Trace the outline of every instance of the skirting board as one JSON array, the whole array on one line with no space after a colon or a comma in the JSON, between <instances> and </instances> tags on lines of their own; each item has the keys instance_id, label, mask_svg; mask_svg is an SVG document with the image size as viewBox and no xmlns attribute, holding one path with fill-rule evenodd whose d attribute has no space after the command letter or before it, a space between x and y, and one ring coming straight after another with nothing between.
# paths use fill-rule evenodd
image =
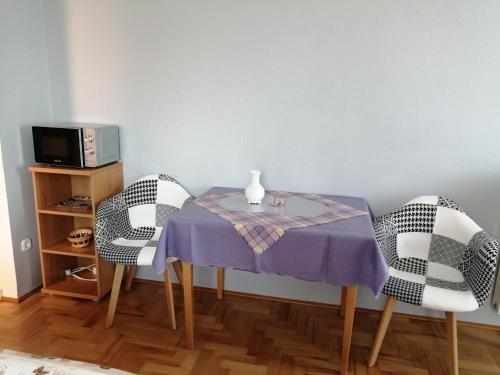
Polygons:
<instances>
[{"instance_id":1,"label":"skirting board","mask_svg":"<svg viewBox=\"0 0 500 375\"><path fill-rule=\"evenodd\" d=\"M17 298L3 296L0 298L0 302L19 303L36 293L42 288L42 285L39 285L32 290Z\"/></svg>"},{"instance_id":2,"label":"skirting board","mask_svg":"<svg viewBox=\"0 0 500 375\"><path fill-rule=\"evenodd\" d=\"M299 300L280 297L271 296L226 290L222 293L225 295L252 299L266 301L297 304L305 306L318 307L338 310L340 306L336 304L332 304ZM430 317L403 313L393 312L393 316L408 319L424 321L436 322L445 324L447 319L443 318ZM500 332L500 326L488 324L464 321L459 320L457 323L459 325L472 327L491 330ZM160 281L138 278L134 278L134 281L138 283L146 284L164 287L164 283ZM356 308L356 312L382 315L383 311L379 310L364 308ZM213 288L195 286L193 289L196 291L212 293L217 293L217 289ZM172 283L174 288L182 288L180 284L176 283Z\"/></svg>"}]
</instances>

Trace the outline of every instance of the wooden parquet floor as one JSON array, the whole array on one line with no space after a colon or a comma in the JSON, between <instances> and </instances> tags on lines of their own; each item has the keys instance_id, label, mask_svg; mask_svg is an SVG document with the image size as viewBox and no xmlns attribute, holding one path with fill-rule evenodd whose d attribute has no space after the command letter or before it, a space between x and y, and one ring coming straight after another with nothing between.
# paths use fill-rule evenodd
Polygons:
<instances>
[{"instance_id":1,"label":"wooden parquet floor","mask_svg":"<svg viewBox=\"0 0 500 375\"><path fill-rule=\"evenodd\" d=\"M271 302L225 295L222 302L217 302L215 294L207 292L195 292L195 317L196 335L195 350L185 350L181 290L175 291L178 328L175 332L167 328L167 316L162 287L136 283L129 293L121 293L114 327L106 330L103 324L108 300L97 303L67 298L36 294L20 304L0 303L0 347L47 356L54 356L96 363L146 375L163 374L204 374L208 375L279 374L339 374L342 322L336 309L306 306L280 302ZM391 323L376 367L368 369L365 364L378 323L379 315L375 313L356 312L350 367L353 374L397 374L434 375L447 374L447 344L444 324L394 317ZM500 374L500 332L491 330L459 326L460 374Z\"/></svg>"}]
</instances>

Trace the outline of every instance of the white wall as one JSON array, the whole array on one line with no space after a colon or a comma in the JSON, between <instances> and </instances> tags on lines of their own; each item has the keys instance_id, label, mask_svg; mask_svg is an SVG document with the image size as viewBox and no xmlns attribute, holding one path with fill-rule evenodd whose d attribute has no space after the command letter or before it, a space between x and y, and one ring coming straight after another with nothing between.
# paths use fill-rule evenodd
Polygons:
<instances>
[{"instance_id":1,"label":"white wall","mask_svg":"<svg viewBox=\"0 0 500 375\"><path fill-rule=\"evenodd\" d=\"M0 146L0 227L2 232L0 238L0 300L2 296L7 296L17 298L17 283L14 260L14 255L12 249L12 241L10 229L10 224L8 208L7 194L5 184L5 180L1 148L1 143Z\"/></svg>"},{"instance_id":2,"label":"white wall","mask_svg":"<svg viewBox=\"0 0 500 375\"><path fill-rule=\"evenodd\" d=\"M245 1L158 1L108 0L67 1L53 0L44 2L51 89L55 120L120 123L127 183L146 173L165 171L177 177L197 195L213 185L245 186L250 168L262 169L266 188L367 196L377 215L393 209L419 194L444 194L458 201L486 230L499 234L500 154L498 144L500 132L500 2L490 1L429 0L425 1ZM338 301L338 287L233 271L229 273L226 288L317 301ZM499 324L498 318L487 305L477 312L459 318ZM381 307L365 289L360 294L358 306ZM214 272L203 270L197 283L214 286ZM401 310L426 315L429 311L401 306ZM154 277L149 270L141 270L140 276Z\"/></svg>"},{"instance_id":3,"label":"white wall","mask_svg":"<svg viewBox=\"0 0 500 375\"><path fill-rule=\"evenodd\" d=\"M16 295L4 294L10 297L21 296L41 284L39 258L38 253L31 177L26 167L33 161L30 124L50 120L50 99L46 52L41 1L35 0L0 0L0 139L2 143L6 188L9 204L11 235L10 249L2 248L2 251L8 251L14 255L17 278L17 286ZM26 252L20 251L20 241L27 237L33 238L34 248Z\"/></svg>"}]
</instances>

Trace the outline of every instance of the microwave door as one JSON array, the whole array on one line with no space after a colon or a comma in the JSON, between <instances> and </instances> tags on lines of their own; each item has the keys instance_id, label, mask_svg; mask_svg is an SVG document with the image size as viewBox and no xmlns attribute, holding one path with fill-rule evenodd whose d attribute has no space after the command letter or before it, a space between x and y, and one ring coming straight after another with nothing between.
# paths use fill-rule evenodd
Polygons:
<instances>
[{"instance_id":1,"label":"microwave door","mask_svg":"<svg viewBox=\"0 0 500 375\"><path fill-rule=\"evenodd\" d=\"M35 162L40 163L76 167L83 167L82 133L81 128L67 128L43 127L33 126L33 137L35 156Z\"/></svg>"}]
</instances>

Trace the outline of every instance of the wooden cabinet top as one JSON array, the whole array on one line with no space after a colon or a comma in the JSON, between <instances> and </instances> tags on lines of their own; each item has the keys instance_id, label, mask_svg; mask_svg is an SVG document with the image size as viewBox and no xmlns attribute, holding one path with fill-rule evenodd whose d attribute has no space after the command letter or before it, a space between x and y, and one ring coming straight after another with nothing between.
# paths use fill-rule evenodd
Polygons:
<instances>
[{"instance_id":1,"label":"wooden cabinet top","mask_svg":"<svg viewBox=\"0 0 500 375\"><path fill-rule=\"evenodd\" d=\"M32 165L28 167L29 171L33 173L43 173L62 174L73 175L90 176L98 174L109 171L116 168L122 168L124 164L120 161L104 166L96 168L78 168L64 167L45 165Z\"/></svg>"}]
</instances>

